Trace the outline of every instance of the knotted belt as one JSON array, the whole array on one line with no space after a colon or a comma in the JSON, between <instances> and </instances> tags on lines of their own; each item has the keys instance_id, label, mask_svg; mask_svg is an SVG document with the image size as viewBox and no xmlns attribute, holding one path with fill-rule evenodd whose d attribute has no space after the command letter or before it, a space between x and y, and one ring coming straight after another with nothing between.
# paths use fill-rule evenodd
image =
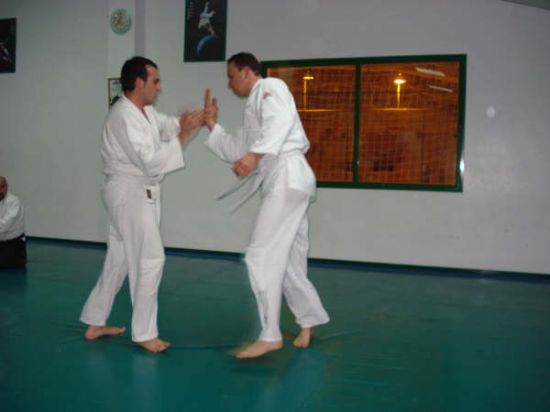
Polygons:
<instances>
[{"instance_id":1,"label":"knotted belt","mask_svg":"<svg viewBox=\"0 0 550 412\"><path fill-rule=\"evenodd\" d=\"M269 159L269 166L261 168L259 172L258 169L254 170L250 175L240 179L237 183L216 197L218 201L234 193L243 187L248 184L248 188L240 199L231 209L232 214L252 197L260 187L266 175L270 173L277 167L284 166L281 162L294 156L303 156L302 152L298 150L293 150L288 152L280 154L276 157Z\"/></svg>"}]
</instances>

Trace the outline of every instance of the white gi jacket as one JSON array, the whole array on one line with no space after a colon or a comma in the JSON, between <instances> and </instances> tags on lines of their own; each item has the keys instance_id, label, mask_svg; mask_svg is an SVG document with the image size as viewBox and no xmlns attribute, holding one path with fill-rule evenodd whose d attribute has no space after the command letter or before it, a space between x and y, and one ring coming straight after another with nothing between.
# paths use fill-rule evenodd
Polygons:
<instances>
[{"instance_id":1,"label":"white gi jacket","mask_svg":"<svg viewBox=\"0 0 550 412\"><path fill-rule=\"evenodd\" d=\"M5 198L0 203L0 241L5 241L17 238L24 233L24 213L23 208L18 197L8 192Z\"/></svg>"},{"instance_id":2,"label":"white gi jacket","mask_svg":"<svg viewBox=\"0 0 550 412\"><path fill-rule=\"evenodd\" d=\"M258 164L256 181L252 188L258 188L261 184L263 196L281 185L304 192L313 197L315 193L315 177L304 156L309 148L309 143L298 114L293 97L283 80L275 78L266 78L258 80L251 90L244 109L243 124L235 136L228 135L219 123L213 128L205 144L224 161L233 163L249 152L264 154ZM279 178L283 169L287 171L284 178Z\"/></svg>"},{"instance_id":3,"label":"white gi jacket","mask_svg":"<svg viewBox=\"0 0 550 412\"><path fill-rule=\"evenodd\" d=\"M108 176L122 176L132 178L144 178L151 183L157 183L163 178L164 174L178 169L184 166L183 156L180 143L176 136L179 132L179 122L177 118L158 113L152 105L144 108L147 118L143 114L131 101L122 95L119 101L111 109L106 120L102 138L101 154L104 165L104 173Z\"/></svg>"}]
</instances>

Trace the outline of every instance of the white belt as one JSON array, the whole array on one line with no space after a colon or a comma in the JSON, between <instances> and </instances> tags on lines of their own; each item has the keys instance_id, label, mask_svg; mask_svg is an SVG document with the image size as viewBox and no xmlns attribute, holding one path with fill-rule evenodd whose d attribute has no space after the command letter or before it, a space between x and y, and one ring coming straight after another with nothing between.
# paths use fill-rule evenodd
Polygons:
<instances>
[{"instance_id":1,"label":"white belt","mask_svg":"<svg viewBox=\"0 0 550 412\"><path fill-rule=\"evenodd\" d=\"M164 176L165 175L154 176L156 177L142 176L136 176L124 174L113 174L105 176L107 181L111 180L115 181L120 180L126 181L132 184L141 184L149 186L153 186L158 185Z\"/></svg>"},{"instance_id":2,"label":"white belt","mask_svg":"<svg viewBox=\"0 0 550 412\"><path fill-rule=\"evenodd\" d=\"M233 213L238 209L252 197L259 188L263 180L263 175L261 175L257 172L253 172L253 173L246 177L242 178L233 186L216 197L217 200L221 200L237 191L243 187L248 183L248 187L244 194L240 199L231 209L231 213Z\"/></svg>"},{"instance_id":3,"label":"white belt","mask_svg":"<svg viewBox=\"0 0 550 412\"><path fill-rule=\"evenodd\" d=\"M231 213L233 213L252 197L262 184L265 176L265 172L260 172L256 170L248 176L240 179L237 183L227 190L217 196L216 200L220 200L232 194L242 188L245 184L249 183L247 190L237 203L231 208ZM303 156L302 152L298 150L294 150L286 153L281 153L278 157L270 159L269 161L276 162L298 155ZM269 169L273 170L273 165Z\"/></svg>"}]
</instances>

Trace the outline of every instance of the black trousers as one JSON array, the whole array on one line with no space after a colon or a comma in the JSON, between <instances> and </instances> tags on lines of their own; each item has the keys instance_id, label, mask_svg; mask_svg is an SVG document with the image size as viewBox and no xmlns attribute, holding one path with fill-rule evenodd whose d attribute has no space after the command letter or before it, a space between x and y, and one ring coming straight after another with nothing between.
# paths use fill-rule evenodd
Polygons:
<instances>
[{"instance_id":1,"label":"black trousers","mask_svg":"<svg viewBox=\"0 0 550 412\"><path fill-rule=\"evenodd\" d=\"M5 241L0 241L0 269L5 268L17 268L24 267L27 261L26 248L26 240L24 234L17 238Z\"/></svg>"}]
</instances>

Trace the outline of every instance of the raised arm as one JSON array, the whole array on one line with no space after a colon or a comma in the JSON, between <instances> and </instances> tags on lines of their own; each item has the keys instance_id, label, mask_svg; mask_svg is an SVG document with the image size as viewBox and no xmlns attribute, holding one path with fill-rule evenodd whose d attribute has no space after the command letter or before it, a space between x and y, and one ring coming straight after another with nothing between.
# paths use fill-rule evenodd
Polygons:
<instances>
[{"instance_id":1,"label":"raised arm","mask_svg":"<svg viewBox=\"0 0 550 412\"><path fill-rule=\"evenodd\" d=\"M216 98L211 98L209 89L206 88L204 98L204 117L205 123L211 132L213 128L214 128L217 122L218 113L218 109L217 102Z\"/></svg>"},{"instance_id":2,"label":"raised arm","mask_svg":"<svg viewBox=\"0 0 550 412\"><path fill-rule=\"evenodd\" d=\"M205 120L204 111L202 110L194 110L196 111L182 113L179 120L180 124L180 131L178 135L179 142L183 145L192 137L196 130L200 128L204 124Z\"/></svg>"}]
</instances>

